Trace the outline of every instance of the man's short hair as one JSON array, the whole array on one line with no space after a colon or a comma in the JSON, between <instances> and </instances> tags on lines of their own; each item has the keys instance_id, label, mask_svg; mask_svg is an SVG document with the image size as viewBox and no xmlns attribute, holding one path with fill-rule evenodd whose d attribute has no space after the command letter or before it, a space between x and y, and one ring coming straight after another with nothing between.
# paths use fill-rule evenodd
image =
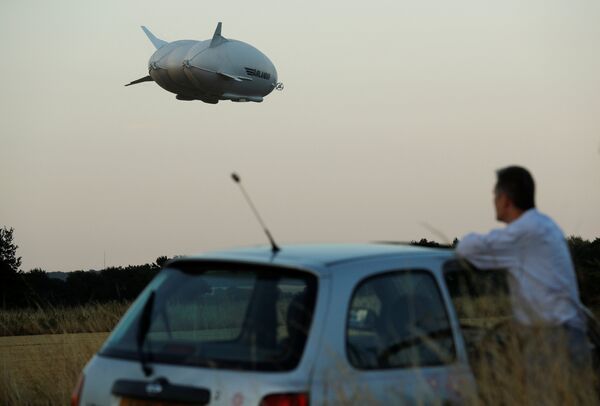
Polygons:
<instances>
[{"instance_id":1,"label":"man's short hair","mask_svg":"<svg viewBox=\"0 0 600 406\"><path fill-rule=\"evenodd\" d=\"M535 191L535 184L532 176L528 170L519 166L510 166L496 170L497 177L496 191L505 193L517 208L523 210L527 210L535 207L535 201L534 197Z\"/></svg>"}]
</instances>

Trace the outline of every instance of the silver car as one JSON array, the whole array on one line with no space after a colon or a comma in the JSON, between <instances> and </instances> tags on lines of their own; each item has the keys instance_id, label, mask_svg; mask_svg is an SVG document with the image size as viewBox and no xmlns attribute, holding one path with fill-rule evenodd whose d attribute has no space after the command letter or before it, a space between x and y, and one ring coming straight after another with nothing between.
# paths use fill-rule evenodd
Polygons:
<instances>
[{"instance_id":1,"label":"silver car","mask_svg":"<svg viewBox=\"0 0 600 406\"><path fill-rule=\"evenodd\" d=\"M462 404L477 392L468 352L450 292L457 290L456 262L452 250L386 244L326 245L287 245L274 254L268 247L247 248L176 259L167 264L135 301L100 350L83 369L81 382L74 395L74 403L81 405L245 405L399 404L439 405Z\"/></svg>"}]
</instances>

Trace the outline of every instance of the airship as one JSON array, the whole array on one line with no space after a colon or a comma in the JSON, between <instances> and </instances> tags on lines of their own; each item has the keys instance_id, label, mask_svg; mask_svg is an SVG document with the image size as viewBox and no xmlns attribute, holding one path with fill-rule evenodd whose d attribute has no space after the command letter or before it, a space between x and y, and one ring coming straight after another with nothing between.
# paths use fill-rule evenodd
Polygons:
<instances>
[{"instance_id":1,"label":"airship","mask_svg":"<svg viewBox=\"0 0 600 406\"><path fill-rule=\"evenodd\" d=\"M198 100L215 105L221 100L229 100L235 102L260 102L275 89L282 90L284 84L277 82L277 72L273 64L266 55L251 45L241 41L226 38L221 35L222 23L219 22L211 39L202 41L190 40L181 40L170 42L159 39L147 27L141 27L156 49L148 64L148 75L124 85L128 86L144 82L154 81L162 88L176 95L177 100Z\"/></svg>"}]
</instances>

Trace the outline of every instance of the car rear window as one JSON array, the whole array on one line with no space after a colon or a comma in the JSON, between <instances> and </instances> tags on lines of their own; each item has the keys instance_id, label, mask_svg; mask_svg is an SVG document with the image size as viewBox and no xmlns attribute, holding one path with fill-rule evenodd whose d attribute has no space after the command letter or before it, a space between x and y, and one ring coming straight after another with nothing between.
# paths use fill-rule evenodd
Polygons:
<instances>
[{"instance_id":1,"label":"car rear window","mask_svg":"<svg viewBox=\"0 0 600 406\"><path fill-rule=\"evenodd\" d=\"M300 360L311 325L317 286L317 277L307 272L282 268L216 263L180 262L162 271L151 283L134 303L101 350L99 355L140 360L140 348L138 344L141 322L145 312L149 325L141 346L142 356L149 362L202 366L216 368L251 370L289 370L295 368ZM148 301L152 295L152 303L148 311Z\"/></svg>"}]
</instances>

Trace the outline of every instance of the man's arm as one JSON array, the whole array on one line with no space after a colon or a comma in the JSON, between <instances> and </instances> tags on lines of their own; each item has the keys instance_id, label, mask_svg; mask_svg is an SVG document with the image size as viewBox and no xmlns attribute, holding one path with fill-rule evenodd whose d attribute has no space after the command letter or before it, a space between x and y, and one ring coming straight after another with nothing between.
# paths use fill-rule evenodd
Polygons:
<instances>
[{"instance_id":1,"label":"man's arm","mask_svg":"<svg viewBox=\"0 0 600 406\"><path fill-rule=\"evenodd\" d=\"M485 269L514 268L516 264L515 245L517 236L507 228L495 230L487 234L480 234L472 233L465 236L460 241L455 250L459 256L469 261L478 268Z\"/></svg>"}]
</instances>

